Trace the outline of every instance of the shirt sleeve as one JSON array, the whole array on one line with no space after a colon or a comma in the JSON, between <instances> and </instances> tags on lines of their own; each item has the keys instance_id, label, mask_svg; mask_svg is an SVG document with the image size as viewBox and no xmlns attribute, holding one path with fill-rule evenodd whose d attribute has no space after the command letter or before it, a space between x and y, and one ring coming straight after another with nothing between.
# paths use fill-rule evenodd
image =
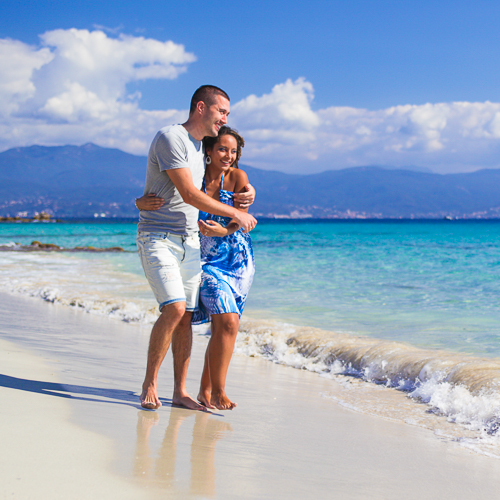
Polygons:
<instances>
[{"instance_id":1,"label":"shirt sleeve","mask_svg":"<svg viewBox=\"0 0 500 500\"><path fill-rule=\"evenodd\" d=\"M177 135L170 132L167 132L159 136L156 142L155 151L160 171L183 168L188 168L187 150L182 138Z\"/></svg>"}]
</instances>

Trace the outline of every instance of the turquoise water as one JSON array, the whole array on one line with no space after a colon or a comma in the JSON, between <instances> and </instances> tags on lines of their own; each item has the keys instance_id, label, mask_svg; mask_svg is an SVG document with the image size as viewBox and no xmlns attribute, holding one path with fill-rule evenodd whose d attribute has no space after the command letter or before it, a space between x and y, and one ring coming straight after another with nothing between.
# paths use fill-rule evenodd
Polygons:
<instances>
[{"instance_id":1,"label":"turquoise water","mask_svg":"<svg viewBox=\"0 0 500 500\"><path fill-rule=\"evenodd\" d=\"M394 340L406 341L419 346L443 348L478 354L500 356L500 221L395 221L315 222L281 221L260 224L254 237L258 271L248 306L294 323Z\"/></svg>"},{"instance_id":2,"label":"turquoise water","mask_svg":"<svg viewBox=\"0 0 500 500\"><path fill-rule=\"evenodd\" d=\"M110 247L120 246L127 251L136 251L135 240L136 224L129 222L119 222L110 223L102 222L54 223L0 223L0 245L4 245L10 242L15 242L25 245L30 245L32 241L39 241L43 243L53 243L66 248L73 248L79 246Z\"/></svg>"},{"instance_id":3,"label":"turquoise water","mask_svg":"<svg viewBox=\"0 0 500 500\"><path fill-rule=\"evenodd\" d=\"M440 348L465 353L500 357L500 221L281 221L261 221L252 233L257 270L247 307L248 314L264 319L282 320L295 324L392 340L405 341L417 346ZM135 223L90 222L86 223L28 224L0 224L0 246L15 242L28 246L33 240L52 243L68 248L79 246L111 247L120 245L126 253L87 254L83 253L59 254L61 259L69 258L105 262L117 272L130 273L140 277L142 272L135 250ZM147 288L137 293L146 298L151 297ZM39 252L30 252L33 260Z\"/></svg>"}]
</instances>

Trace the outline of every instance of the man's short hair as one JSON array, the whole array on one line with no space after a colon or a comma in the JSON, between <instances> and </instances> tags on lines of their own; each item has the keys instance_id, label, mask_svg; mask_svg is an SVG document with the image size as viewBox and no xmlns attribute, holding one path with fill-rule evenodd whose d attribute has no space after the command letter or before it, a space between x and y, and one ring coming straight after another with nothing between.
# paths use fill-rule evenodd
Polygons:
<instances>
[{"instance_id":1,"label":"man's short hair","mask_svg":"<svg viewBox=\"0 0 500 500\"><path fill-rule=\"evenodd\" d=\"M230 99L227 93L221 89L215 86L211 85L203 85L196 90L192 97L190 107L190 116L195 110L198 102L202 101L208 107L216 103L216 96L224 96L229 102Z\"/></svg>"}]
</instances>

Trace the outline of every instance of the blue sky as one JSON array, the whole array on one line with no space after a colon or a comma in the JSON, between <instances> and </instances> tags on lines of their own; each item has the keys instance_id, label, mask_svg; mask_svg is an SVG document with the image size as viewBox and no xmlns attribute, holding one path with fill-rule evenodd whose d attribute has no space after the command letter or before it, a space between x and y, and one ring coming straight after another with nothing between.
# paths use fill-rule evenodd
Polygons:
<instances>
[{"instance_id":1,"label":"blue sky","mask_svg":"<svg viewBox=\"0 0 500 500\"><path fill-rule=\"evenodd\" d=\"M288 2L282 1L222 2L212 4L200 1L65 1L3 1L0 31L0 149L37 144L53 145L92 142L107 147L116 147L135 154L145 154L157 127L184 119L193 89L206 82L223 87L231 95L232 111L229 122L245 135L244 163L263 168L294 172L312 172L363 165L417 166L444 173L499 167L500 139L500 28L500 3L491 1L413 1L363 0Z\"/></svg>"}]
</instances>

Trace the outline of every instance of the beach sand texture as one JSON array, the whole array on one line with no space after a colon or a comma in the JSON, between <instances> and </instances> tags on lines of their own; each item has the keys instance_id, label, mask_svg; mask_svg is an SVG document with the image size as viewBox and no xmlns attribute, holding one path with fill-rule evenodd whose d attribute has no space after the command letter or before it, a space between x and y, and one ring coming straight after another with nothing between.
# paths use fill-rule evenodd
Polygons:
<instances>
[{"instance_id":1,"label":"beach sand texture","mask_svg":"<svg viewBox=\"0 0 500 500\"><path fill-rule=\"evenodd\" d=\"M145 364L149 327L123 323L32 299L1 294L0 357L0 441L2 445L0 468L0 498L38 499L145 498L158 495L162 498L222 499L341 498L407 499L428 498L496 498L500 461L462 448L454 442L440 440L428 430L341 408L334 399L338 383L311 373L235 354L228 377L228 393L239 405L234 411L212 414L171 407L172 365L169 354L160 372L159 387L164 406L155 412L141 410L137 398ZM194 396L197 392L206 338L197 336L195 340L187 387Z\"/></svg>"}]
</instances>

